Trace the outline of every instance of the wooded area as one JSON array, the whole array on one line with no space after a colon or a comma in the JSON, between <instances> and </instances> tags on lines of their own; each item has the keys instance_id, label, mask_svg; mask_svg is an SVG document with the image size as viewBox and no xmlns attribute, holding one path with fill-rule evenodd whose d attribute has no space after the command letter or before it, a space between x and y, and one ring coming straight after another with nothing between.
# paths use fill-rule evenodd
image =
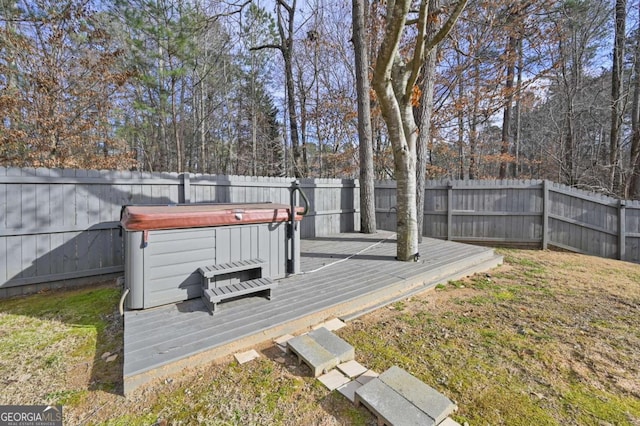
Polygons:
<instances>
[{"instance_id":1,"label":"wooded area","mask_svg":"<svg viewBox=\"0 0 640 426\"><path fill-rule=\"evenodd\" d=\"M358 177L361 156L359 152L356 70L351 3L314 0L235 1L203 0L0 0L0 164L5 166L115 169L297 177ZM397 53L402 62L417 56L423 65L422 72L412 73L406 92L421 138L416 149L426 148L417 175L430 179L537 178L627 198L640 198L640 3L636 0L469 0L462 11L460 0L408 1ZM383 119L379 95L369 89L374 177L398 178L389 131ZM373 78L390 11L399 1L378 2L361 2L369 79ZM416 56L417 41L430 39L461 9L461 15L433 50Z\"/></svg>"}]
</instances>

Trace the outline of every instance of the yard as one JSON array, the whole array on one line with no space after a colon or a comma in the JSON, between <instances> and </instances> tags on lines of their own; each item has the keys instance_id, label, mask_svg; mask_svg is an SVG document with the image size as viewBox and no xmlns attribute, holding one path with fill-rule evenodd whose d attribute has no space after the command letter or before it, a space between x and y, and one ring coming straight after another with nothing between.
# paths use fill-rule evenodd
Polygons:
<instances>
[{"instance_id":1,"label":"yard","mask_svg":"<svg viewBox=\"0 0 640 426\"><path fill-rule=\"evenodd\" d=\"M640 265L561 252L501 250L506 263L492 272L448 284L354 320L337 333L356 348L356 360L380 372L397 364L456 401L460 408L454 417L459 423L480 424L536 425L551 424L640 425ZM122 424L292 424L376 424L366 409L358 409L336 392L329 392L310 376L308 370L267 343L261 348L262 359L240 366L229 357L211 365L187 370L179 377L163 379L141 389L126 399L122 395L122 323L116 309L120 290L111 282L90 289L45 293L25 298L0 301L0 375L3 387L0 404L63 404L68 424L93 423Z\"/></svg>"}]
</instances>

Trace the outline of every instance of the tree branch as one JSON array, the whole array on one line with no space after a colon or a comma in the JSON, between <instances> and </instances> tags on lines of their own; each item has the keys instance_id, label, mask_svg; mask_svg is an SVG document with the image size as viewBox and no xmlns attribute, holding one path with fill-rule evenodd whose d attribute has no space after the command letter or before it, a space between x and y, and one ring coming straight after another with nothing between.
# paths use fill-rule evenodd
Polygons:
<instances>
[{"instance_id":1,"label":"tree branch","mask_svg":"<svg viewBox=\"0 0 640 426\"><path fill-rule=\"evenodd\" d=\"M267 49L276 49L281 50L283 49L282 45L276 44L265 44L267 45L262 45L254 47L250 47L249 50L252 51L257 51Z\"/></svg>"},{"instance_id":2,"label":"tree branch","mask_svg":"<svg viewBox=\"0 0 640 426\"><path fill-rule=\"evenodd\" d=\"M447 21L437 34L430 41L426 43L425 50L426 53L430 52L433 48L439 44L450 32L455 24L460 15L466 6L468 0L459 0L454 10Z\"/></svg>"},{"instance_id":3,"label":"tree branch","mask_svg":"<svg viewBox=\"0 0 640 426\"><path fill-rule=\"evenodd\" d=\"M429 11L428 0L422 0L419 11L418 24L418 34L414 51L413 57L410 63L411 73L407 81L404 96L411 96L413 89L413 87L420 73L424 60L424 49L426 36L427 16Z\"/></svg>"}]
</instances>

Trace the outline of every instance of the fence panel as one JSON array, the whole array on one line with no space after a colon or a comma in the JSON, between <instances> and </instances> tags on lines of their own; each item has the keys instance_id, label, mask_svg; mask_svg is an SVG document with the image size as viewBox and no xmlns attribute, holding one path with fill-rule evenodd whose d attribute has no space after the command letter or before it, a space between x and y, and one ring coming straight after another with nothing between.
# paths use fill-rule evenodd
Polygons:
<instances>
[{"instance_id":1,"label":"fence panel","mask_svg":"<svg viewBox=\"0 0 640 426\"><path fill-rule=\"evenodd\" d=\"M577 252L610 258L617 258L619 254L618 240L620 231L618 222L619 208L619 201L615 199L591 194L566 187L562 185L554 184L549 188L549 242L556 246Z\"/></svg>"},{"instance_id":2,"label":"fence panel","mask_svg":"<svg viewBox=\"0 0 640 426\"><path fill-rule=\"evenodd\" d=\"M294 178L261 178L234 176L180 175L173 173L145 173L125 171L99 171L15 168L0 168L0 297L21 294L51 287L45 283L69 281L123 271L123 250L119 227L120 210L124 204L174 204L182 202L270 202L289 204L289 188ZM356 193L357 183L349 180L327 179L319 180L309 179L302 183L303 190L311 195L312 205L311 214L302 221L302 237L308 237L355 230L357 225L354 219L358 205Z\"/></svg>"},{"instance_id":3,"label":"fence panel","mask_svg":"<svg viewBox=\"0 0 640 426\"><path fill-rule=\"evenodd\" d=\"M640 262L640 202L625 202L609 197L539 180L467 181L440 181L427 181L425 192L425 202L423 236L450 239L465 242L545 246L550 245L582 253ZM377 219L379 228L394 231L396 224L395 206L396 200L394 182L377 182L376 187Z\"/></svg>"},{"instance_id":4,"label":"fence panel","mask_svg":"<svg viewBox=\"0 0 640 426\"><path fill-rule=\"evenodd\" d=\"M0 168L0 297L38 290L48 283L123 271L123 248L118 226L121 207L128 204L172 204L182 202L271 202L289 204L291 178L266 178L111 171ZM623 201L544 181L453 181L436 180L427 182L425 190L423 236L480 243L541 245L548 244L578 252L640 262L640 201ZM311 203L311 210L301 223L302 237L307 238L360 229L358 181L333 179L304 179L300 182ZM396 230L396 184L390 180L375 184L376 221L378 229Z\"/></svg>"}]
</instances>

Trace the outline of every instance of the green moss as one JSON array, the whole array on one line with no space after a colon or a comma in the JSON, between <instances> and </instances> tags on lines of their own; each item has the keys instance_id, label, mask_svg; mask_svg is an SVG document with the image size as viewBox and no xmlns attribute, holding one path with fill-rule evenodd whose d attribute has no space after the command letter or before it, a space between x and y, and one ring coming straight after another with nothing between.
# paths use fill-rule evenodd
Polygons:
<instances>
[{"instance_id":1,"label":"green moss","mask_svg":"<svg viewBox=\"0 0 640 426\"><path fill-rule=\"evenodd\" d=\"M486 304L493 303L492 298L482 295L478 295L480 296L475 296L465 300L462 302L476 306L481 306Z\"/></svg>"},{"instance_id":2,"label":"green moss","mask_svg":"<svg viewBox=\"0 0 640 426\"><path fill-rule=\"evenodd\" d=\"M396 302L392 305L396 310L401 311L405 309L406 308L406 304L402 301L397 301L399 302Z\"/></svg>"},{"instance_id":3,"label":"green moss","mask_svg":"<svg viewBox=\"0 0 640 426\"><path fill-rule=\"evenodd\" d=\"M616 395L588 386L583 383L574 383L567 391L562 394L563 408L565 413L568 417L575 418L576 422L582 424L601 424L605 422L618 425L630 425L637 424L640 419L640 400L632 396L622 396Z\"/></svg>"},{"instance_id":4,"label":"green moss","mask_svg":"<svg viewBox=\"0 0 640 426\"><path fill-rule=\"evenodd\" d=\"M156 424L159 419L158 416L152 413L141 415L126 415L109 420L101 424L111 426L138 426Z\"/></svg>"},{"instance_id":5,"label":"green moss","mask_svg":"<svg viewBox=\"0 0 640 426\"><path fill-rule=\"evenodd\" d=\"M448 282L449 285L455 288L464 288L465 286L465 285L464 281L460 280L452 280Z\"/></svg>"},{"instance_id":6,"label":"green moss","mask_svg":"<svg viewBox=\"0 0 640 426\"><path fill-rule=\"evenodd\" d=\"M88 395L88 391L84 390L63 390L59 391L53 392L45 396L46 400L52 405L75 406L82 402Z\"/></svg>"},{"instance_id":7,"label":"green moss","mask_svg":"<svg viewBox=\"0 0 640 426\"><path fill-rule=\"evenodd\" d=\"M369 413L365 413L361 410L354 407L350 404L349 408L341 412L342 416L345 420L344 424L355 426L361 426L369 424L368 422L371 417Z\"/></svg>"},{"instance_id":8,"label":"green moss","mask_svg":"<svg viewBox=\"0 0 640 426\"><path fill-rule=\"evenodd\" d=\"M93 289L86 289L38 294L22 298L0 301L0 311L8 314L30 316L46 320L54 320L69 324L104 326L103 316L113 312L117 307L120 289L112 287L104 287Z\"/></svg>"}]
</instances>

